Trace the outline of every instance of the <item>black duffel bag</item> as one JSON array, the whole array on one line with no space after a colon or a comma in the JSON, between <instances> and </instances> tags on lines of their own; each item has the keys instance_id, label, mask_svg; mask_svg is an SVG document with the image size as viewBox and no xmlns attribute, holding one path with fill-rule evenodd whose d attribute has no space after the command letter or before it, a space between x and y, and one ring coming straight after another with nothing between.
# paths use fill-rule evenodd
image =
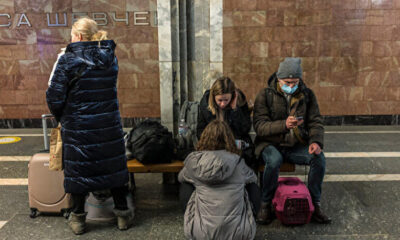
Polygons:
<instances>
[{"instance_id":1,"label":"black duffel bag","mask_svg":"<svg viewBox=\"0 0 400 240\"><path fill-rule=\"evenodd\" d=\"M159 122L150 120L145 120L132 129L127 137L126 142L127 153L130 153L127 158L135 158L139 161L144 164L165 163L171 163L174 153L174 142L171 131L170 133L167 128L161 125Z\"/></svg>"}]
</instances>

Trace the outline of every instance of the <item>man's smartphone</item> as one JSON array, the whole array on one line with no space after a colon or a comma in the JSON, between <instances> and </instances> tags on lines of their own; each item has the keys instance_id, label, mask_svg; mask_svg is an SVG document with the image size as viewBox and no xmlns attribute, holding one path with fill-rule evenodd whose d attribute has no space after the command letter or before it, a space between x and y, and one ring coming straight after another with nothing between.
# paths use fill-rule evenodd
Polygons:
<instances>
[{"instance_id":1,"label":"man's smartphone","mask_svg":"<svg viewBox=\"0 0 400 240\"><path fill-rule=\"evenodd\" d=\"M299 120L303 120L303 116L299 116L295 118L297 119L295 120L301 121Z\"/></svg>"}]
</instances>

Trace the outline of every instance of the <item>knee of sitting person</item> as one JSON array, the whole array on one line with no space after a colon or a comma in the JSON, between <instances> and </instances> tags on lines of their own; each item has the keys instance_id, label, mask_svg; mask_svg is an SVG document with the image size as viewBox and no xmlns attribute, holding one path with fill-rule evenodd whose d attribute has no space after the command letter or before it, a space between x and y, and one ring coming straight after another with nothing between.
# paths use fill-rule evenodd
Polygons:
<instances>
[{"instance_id":1,"label":"knee of sitting person","mask_svg":"<svg viewBox=\"0 0 400 240\"><path fill-rule=\"evenodd\" d=\"M283 161L283 158L281 154L275 147L270 145L271 146L266 147L262 152L262 157L266 167L275 169L280 167Z\"/></svg>"}]
</instances>

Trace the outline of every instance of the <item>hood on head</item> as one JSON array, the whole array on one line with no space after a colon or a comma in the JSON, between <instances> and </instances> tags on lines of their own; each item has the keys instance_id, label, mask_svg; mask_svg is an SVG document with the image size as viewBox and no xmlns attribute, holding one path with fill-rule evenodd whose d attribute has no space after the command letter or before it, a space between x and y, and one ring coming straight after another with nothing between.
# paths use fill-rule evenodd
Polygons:
<instances>
[{"instance_id":1,"label":"hood on head","mask_svg":"<svg viewBox=\"0 0 400 240\"><path fill-rule=\"evenodd\" d=\"M217 151L205 151L193 152L186 158L185 162L185 166L188 173L198 180L207 184L217 184L221 182L230 177L233 173L240 159L239 155L228 152L224 150L219 150Z\"/></svg>"},{"instance_id":2,"label":"hood on head","mask_svg":"<svg viewBox=\"0 0 400 240\"><path fill-rule=\"evenodd\" d=\"M116 45L113 40L105 40L101 41L88 41L78 42L72 43L67 46L66 53L70 52L76 57L77 57L79 62L85 63L89 68L94 69L106 69L110 67L113 63L115 58L115 49Z\"/></svg>"}]
</instances>

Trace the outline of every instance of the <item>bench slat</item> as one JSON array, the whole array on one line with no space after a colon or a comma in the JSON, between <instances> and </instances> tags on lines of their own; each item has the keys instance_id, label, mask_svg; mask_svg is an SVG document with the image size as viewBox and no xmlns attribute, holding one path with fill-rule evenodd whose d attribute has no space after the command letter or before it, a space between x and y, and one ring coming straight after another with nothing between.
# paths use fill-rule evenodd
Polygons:
<instances>
[{"instance_id":1,"label":"bench slat","mask_svg":"<svg viewBox=\"0 0 400 240\"><path fill-rule=\"evenodd\" d=\"M179 172L183 167L184 166L182 161L172 161L172 163L152 164L148 164L144 165L134 158L133 160L129 160L127 163L129 172L138 173L145 173L152 172L156 173L169 172Z\"/></svg>"},{"instance_id":2,"label":"bench slat","mask_svg":"<svg viewBox=\"0 0 400 240\"><path fill-rule=\"evenodd\" d=\"M144 165L137 160L136 159L132 159L127 162L128 170L129 172L138 173L150 173L150 172L154 173L175 172L179 172L183 167L184 166L183 161L179 161L177 160L171 162L173 163L152 164L148 164ZM295 165L290 163L283 163L280 168L280 172L294 172L295 170ZM264 165L260 165L259 169L259 173L264 171Z\"/></svg>"}]
</instances>

